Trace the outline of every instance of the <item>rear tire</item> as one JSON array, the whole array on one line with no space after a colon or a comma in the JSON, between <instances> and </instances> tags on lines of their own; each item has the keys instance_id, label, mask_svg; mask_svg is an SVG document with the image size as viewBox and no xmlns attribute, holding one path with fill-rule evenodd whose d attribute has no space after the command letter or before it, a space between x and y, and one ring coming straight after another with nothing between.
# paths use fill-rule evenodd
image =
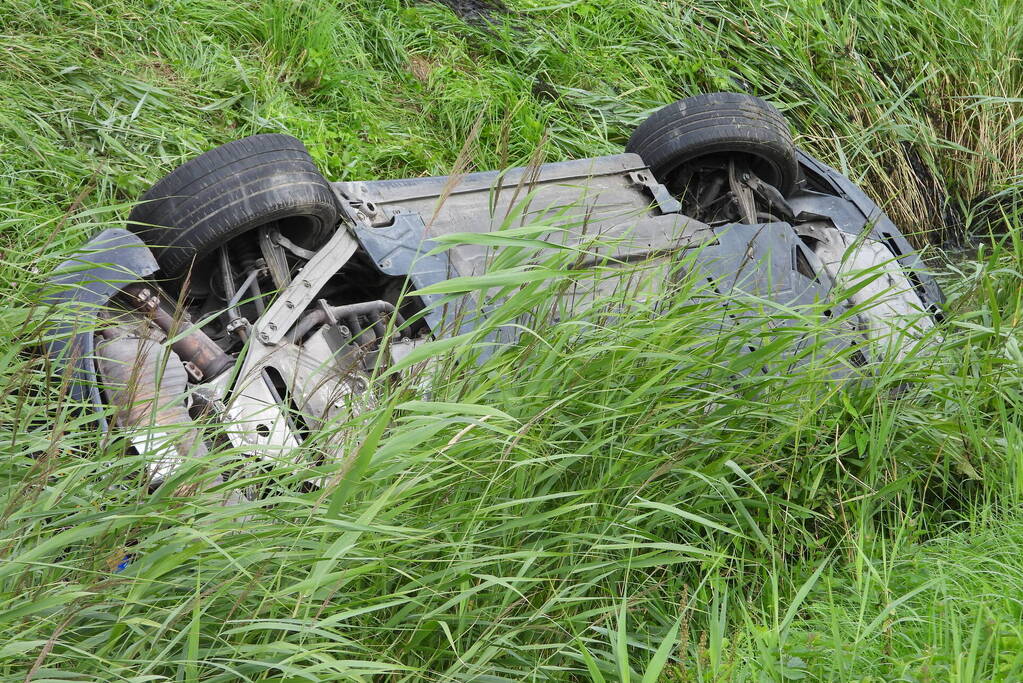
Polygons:
<instances>
[{"instance_id":1,"label":"rear tire","mask_svg":"<svg viewBox=\"0 0 1023 683\"><path fill-rule=\"evenodd\" d=\"M786 195L794 191L798 177L798 165L796 152L787 123L781 113L766 101L746 94L721 92L695 96L677 101L658 110L636 128L626 146L626 151L640 155L658 180L677 194L684 190L688 179L696 169L705 164L718 165L732 158L741 158L756 175Z\"/></svg>"},{"instance_id":2,"label":"rear tire","mask_svg":"<svg viewBox=\"0 0 1023 683\"><path fill-rule=\"evenodd\" d=\"M219 248L240 235L275 222L283 234L305 248L315 249L329 238L337 224L338 208L330 185L319 172L301 141L288 135L262 134L233 141L209 151L183 164L154 185L134 208L129 217L129 228L151 246L164 276L172 280L182 280L194 264L199 264Z\"/></svg>"}]
</instances>

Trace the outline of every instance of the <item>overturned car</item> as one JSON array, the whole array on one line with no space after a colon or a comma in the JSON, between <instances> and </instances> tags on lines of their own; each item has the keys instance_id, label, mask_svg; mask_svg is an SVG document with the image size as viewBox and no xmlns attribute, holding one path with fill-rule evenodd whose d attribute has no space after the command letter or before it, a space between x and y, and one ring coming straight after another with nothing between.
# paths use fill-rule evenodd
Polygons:
<instances>
[{"instance_id":1,"label":"overturned car","mask_svg":"<svg viewBox=\"0 0 1023 683\"><path fill-rule=\"evenodd\" d=\"M681 252L720 295L740 289L791 307L831 300L835 309L870 302L856 317L855 332L862 338L883 338L894 330L925 330L939 320L942 293L899 230L870 199L839 173L795 148L783 116L765 101L744 94L716 93L680 100L657 111L634 131L624 154L457 176L328 183L298 139L274 133L233 141L189 161L155 184L131 212L128 229L107 229L93 238L53 276L51 300L78 313L64 322L48 349L72 377L71 395L95 409L100 426L124 431L139 452L151 454L150 484L159 486L185 458L205 450L201 429L188 429L197 402L217 416L234 447L258 457L292 458L308 434L365 398L374 369L396 361L426 340L462 332L486 312L461 310L451 298L428 292L450 278L485 274L492 251L478 239L436 248L441 237L492 231L514 214L519 222L551 222L545 241L579 249L592 262L672 261ZM870 282L845 291L835 287L845 272L872 269ZM594 235L609 247L593 250Z\"/></svg>"}]
</instances>

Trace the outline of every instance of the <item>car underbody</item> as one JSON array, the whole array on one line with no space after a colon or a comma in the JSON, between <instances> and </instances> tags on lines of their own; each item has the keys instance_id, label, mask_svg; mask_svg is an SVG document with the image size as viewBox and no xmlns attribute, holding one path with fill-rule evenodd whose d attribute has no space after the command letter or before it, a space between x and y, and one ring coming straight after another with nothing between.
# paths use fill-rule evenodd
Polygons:
<instances>
[{"instance_id":1,"label":"car underbody","mask_svg":"<svg viewBox=\"0 0 1023 683\"><path fill-rule=\"evenodd\" d=\"M429 293L431 287L454 278L484 276L495 254L493 243L461 237L534 226L533 236L551 246L531 255L536 261L561 248L580 253L579 267L616 265L627 278L632 263L652 264L675 278L680 259L725 300L740 291L795 308L830 301L829 315L853 307L857 312L831 343L850 345L849 332L858 340L899 337L902 348L940 320L941 292L903 235L871 200L844 176L802 152L795 152L792 180L764 181L771 173L742 151L723 155L716 149L700 165L687 162L684 180L637 152L456 176L328 183L336 218L328 208L321 237L309 242L309 228L276 210L223 233L211 247L197 246L180 258L180 237L166 231L153 238L155 222L134 230L111 227L93 238L55 273L50 299L68 311L48 351L68 367L72 395L96 411L98 425L124 433L138 452L149 454L149 486L160 486L184 460L209 448L194 420L197 414L214 415L234 449L258 458L309 461L302 444L330 423L356 415L372 402L374 375L428 340L467 332L487 313L464 298ZM233 185L206 208L174 209L184 216L247 203L252 182ZM585 307L616 281L606 277L594 289L573 291L571 307ZM285 188L294 169L268 165L258 181ZM839 283L851 273L871 271L869 281L845 294ZM209 171L190 176L187 187L213 183ZM510 333L495 341L510 344Z\"/></svg>"}]
</instances>

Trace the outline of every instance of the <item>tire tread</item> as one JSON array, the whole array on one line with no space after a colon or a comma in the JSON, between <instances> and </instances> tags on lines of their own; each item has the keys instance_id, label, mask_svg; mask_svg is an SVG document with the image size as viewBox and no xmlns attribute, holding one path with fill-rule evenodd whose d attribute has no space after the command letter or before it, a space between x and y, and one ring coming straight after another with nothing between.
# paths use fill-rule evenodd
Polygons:
<instances>
[{"instance_id":1,"label":"tire tread","mask_svg":"<svg viewBox=\"0 0 1023 683\"><path fill-rule=\"evenodd\" d=\"M711 93L683 99L667 105L656 111L634 131L625 150L640 155L660 182L667 184L674 173L687 162L708 153L725 152L738 152L760 157L774 170L775 178L765 178L785 194L791 192L797 180L798 168L795 149L786 120L778 110L762 99L741 93Z\"/></svg>"},{"instance_id":2,"label":"tire tread","mask_svg":"<svg viewBox=\"0 0 1023 683\"><path fill-rule=\"evenodd\" d=\"M312 247L325 240L336 225L338 206L329 184L319 171L302 142L291 136L280 134L260 134L229 142L188 161L154 184L129 214L129 227L151 246L165 276L179 280L193 263L239 234L274 221L302 217L306 225L300 239Z\"/></svg>"}]
</instances>

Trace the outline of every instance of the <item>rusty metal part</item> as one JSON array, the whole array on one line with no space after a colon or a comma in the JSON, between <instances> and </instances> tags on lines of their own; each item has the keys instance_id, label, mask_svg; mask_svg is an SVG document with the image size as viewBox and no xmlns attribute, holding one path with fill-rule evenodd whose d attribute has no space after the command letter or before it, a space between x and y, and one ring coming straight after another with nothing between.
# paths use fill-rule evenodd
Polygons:
<instances>
[{"instance_id":1,"label":"rusty metal part","mask_svg":"<svg viewBox=\"0 0 1023 683\"><path fill-rule=\"evenodd\" d=\"M185 366L194 381L208 380L224 372L234 364L234 359L220 348L210 337L197 327L188 328L192 321L184 313L180 319L176 319L162 306L159 295L152 289L143 284L136 283L124 288L125 293L139 309L147 313L155 324L172 340L172 349L183 361L192 365ZM178 338L178 333L185 329L189 330Z\"/></svg>"},{"instance_id":2,"label":"rusty metal part","mask_svg":"<svg viewBox=\"0 0 1023 683\"><path fill-rule=\"evenodd\" d=\"M230 334L236 334L244 341L247 339L247 335L250 324L246 318L237 318L228 323L224 329Z\"/></svg>"}]
</instances>

